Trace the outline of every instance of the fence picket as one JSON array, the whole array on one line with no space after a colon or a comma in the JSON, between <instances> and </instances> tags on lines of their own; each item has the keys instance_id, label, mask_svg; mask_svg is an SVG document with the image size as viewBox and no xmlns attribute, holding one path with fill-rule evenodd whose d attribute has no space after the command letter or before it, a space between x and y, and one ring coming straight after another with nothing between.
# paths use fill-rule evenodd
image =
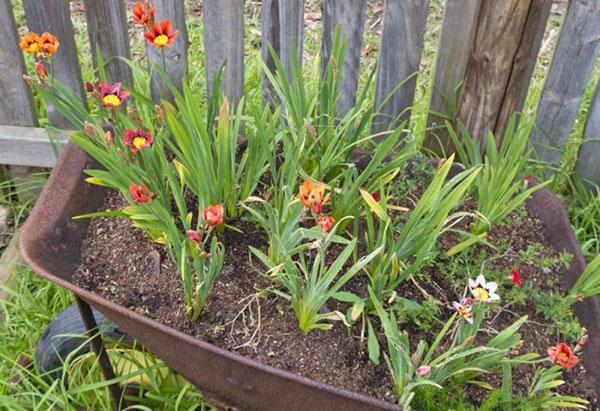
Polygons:
<instances>
[{"instance_id":1,"label":"fence picket","mask_svg":"<svg viewBox=\"0 0 600 411\"><path fill-rule=\"evenodd\" d=\"M527 87L531 70L528 66L535 64L538 45L523 44L538 36L537 31L544 31L545 25L528 26L532 8L540 8L549 7L548 2L535 0L528 1L518 0L508 0L500 2L483 2L480 8L477 29L468 62L458 110L460 118L473 136L482 140L488 131L494 132L498 141L503 137L498 131L505 126L498 124L500 112L504 110L506 114L504 120L514 111L522 108L516 106L519 91L512 91L509 87ZM521 59L519 64L521 68L515 71L514 63L517 59ZM508 92L516 95L507 99Z\"/></svg>"},{"instance_id":2,"label":"fence picket","mask_svg":"<svg viewBox=\"0 0 600 411\"><path fill-rule=\"evenodd\" d=\"M23 5L29 30L36 32L40 34L47 31L55 35L61 44L59 50L52 58L52 74L69 89L77 97L83 102L85 95L74 36L73 27L70 16L69 2L62 0L47 0L43 2L36 0L23 0ZM71 123L50 105L46 103L46 109L49 122L55 127L67 129L72 127Z\"/></svg>"},{"instance_id":3,"label":"fence picket","mask_svg":"<svg viewBox=\"0 0 600 411\"><path fill-rule=\"evenodd\" d=\"M587 118L583 134L583 140L580 148L575 170L579 176L600 186L600 81L598 81L594 95L587 114Z\"/></svg>"},{"instance_id":4,"label":"fence picket","mask_svg":"<svg viewBox=\"0 0 600 411\"><path fill-rule=\"evenodd\" d=\"M428 125L432 129L425 143L427 147L439 153L445 152L451 146L444 126L444 118L455 119L458 115L458 100L466 71L470 53L477 29L477 25L481 0L447 0L445 5L441 36L439 40L432 91L429 110Z\"/></svg>"},{"instance_id":5,"label":"fence picket","mask_svg":"<svg viewBox=\"0 0 600 411\"><path fill-rule=\"evenodd\" d=\"M187 59L188 37L185 18L184 0L153 0L151 4L155 9L155 19L157 23L165 19L169 19L172 24L173 30L178 30L179 34L170 47L161 48L164 52L164 61L166 70L176 86L181 89L182 82L187 72ZM162 98L169 100L173 99L171 93L164 87L159 75L153 71L151 82L152 93L155 100ZM148 69L152 70L153 64L163 67L162 51L146 42L146 52L148 59Z\"/></svg>"},{"instance_id":6,"label":"fence picket","mask_svg":"<svg viewBox=\"0 0 600 411\"><path fill-rule=\"evenodd\" d=\"M262 57L270 71L274 69L274 65L269 48L270 45L280 58L288 76L290 75L294 49L296 51L299 61L302 62L304 19L304 0L263 0L261 7L262 23ZM264 100L269 101L274 101L273 91L264 73L262 79L262 95Z\"/></svg>"},{"instance_id":7,"label":"fence picket","mask_svg":"<svg viewBox=\"0 0 600 411\"><path fill-rule=\"evenodd\" d=\"M379 110L383 115L375 117L373 131L387 130L390 125L394 126L393 120L402 114L398 121L402 121L410 117L409 108L413 102L416 84L416 74L419 68L429 0L387 0L385 10L379 58L375 104L378 108L385 100L385 104Z\"/></svg>"},{"instance_id":8,"label":"fence picket","mask_svg":"<svg viewBox=\"0 0 600 411\"><path fill-rule=\"evenodd\" d=\"M552 4L552 0L532 0L519 47L514 57L510 76L499 112L494 131L497 136L502 136L511 115L516 111L521 111L528 93L529 85L536 61L542 42L547 21L550 14Z\"/></svg>"},{"instance_id":9,"label":"fence picket","mask_svg":"<svg viewBox=\"0 0 600 411\"><path fill-rule=\"evenodd\" d=\"M340 95L337 104L337 112L339 116L344 116L354 105L357 89L362 47L363 32L366 16L366 0L325 0L323 11L323 34L321 48L321 67L323 71L330 58L334 34L338 24L347 43L346 52L346 59L342 74L342 83Z\"/></svg>"},{"instance_id":10,"label":"fence picket","mask_svg":"<svg viewBox=\"0 0 600 411\"><path fill-rule=\"evenodd\" d=\"M22 52L19 47L19 38L17 34L15 21L10 1L4 0L0 2L0 35L3 40L0 43L0 90L3 96L11 96L0 100L0 125L32 126L36 124L36 116L32 101L32 94L29 86L23 79L26 69Z\"/></svg>"},{"instance_id":11,"label":"fence picket","mask_svg":"<svg viewBox=\"0 0 600 411\"><path fill-rule=\"evenodd\" d=\"M97 67L97 59L96 50L99 49L104 63L106 63L105 69L109 81L120 81L127 85L132 85L132 76L130 67L124 62L114 57L119 56L130 58L130 50L129 39L127 29L128 28L126 16L125 2L121 0L85 0L84 4L88 29L91 50L93 58L94 66Z\"/></svg>"},{"instance_id":12,"label":"fence picket","mask_svg":"<svg viewBox=\"0 0 600 411\"><path fill-rule=\"evenodd\" d=\"M244 72L243 50L244 28L243 24L244 12L244 5L243 0L207 0L203 3L204 21L204 44L206 55L206 67L207 81L209 93L212 93L212 81L216 72L226 63L222 81L222 89L230 103L235 104L240 100L243 94L243 82Z\"/></svg>"},{"instance_id":13,"label":"fence picket","mask_svg":"<svg viewBox=\"0 0 600 411\"><path fill-rule=\"evenodd\" d=\"M600 1L574 0L569 3L567 12L540 100L536 120L536 126L532 134L531 139L539 159L555 165L560 162L564 148L576 116L595 61L600 49L600 36L598 32L598 25L600 21Z\"/></svg>"}]
</instances>

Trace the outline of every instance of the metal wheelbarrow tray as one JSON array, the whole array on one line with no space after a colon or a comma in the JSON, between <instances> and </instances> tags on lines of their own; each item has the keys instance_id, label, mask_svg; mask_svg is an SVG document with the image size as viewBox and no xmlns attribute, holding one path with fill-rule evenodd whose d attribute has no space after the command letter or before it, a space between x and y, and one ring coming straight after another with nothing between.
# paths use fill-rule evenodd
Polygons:
<instances>
[{"instance_id":1,"label":"metal wheelbarrow tray","mask_svg":"<svg viewBox=\"0 0 600 411\"><path fill-rule=\"evenodd\" d=\"M162 359L200 390L207 399L218 405L245 410L363 410L401 409L393 404L338 388L274 368L225 350L166 326L74 285L69 281L81 262L81 247L89 220L72 220L73 216L96 211L101 204L106 191L100 187L85 183L83 169L95 168L95 162L71 141L66 146L50 177L46 186L21 232L20 249L23 257L33 270L42 277L70 290L81 299L92 305L131 336ZM563 205L553 193L544 188L536 192L527 203L528 211L542 221L547 239L558 251L565 251L573 255L570 265L563 273L566 284L571 286L586 265ZM589 345L583 355L586 364L600 364L600 307L596 299L589 298L575 305L576 314L589 333ZM600 385L600 367L590 367L588 371L596 386Z\"/></svg>"}]
</instances>

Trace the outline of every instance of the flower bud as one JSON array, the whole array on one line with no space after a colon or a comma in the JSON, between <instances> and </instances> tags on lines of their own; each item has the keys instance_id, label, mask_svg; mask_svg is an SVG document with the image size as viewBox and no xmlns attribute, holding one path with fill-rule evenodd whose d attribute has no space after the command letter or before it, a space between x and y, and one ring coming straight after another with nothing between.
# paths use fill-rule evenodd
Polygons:
<instances>
[{"instance_id":1,"label":"flower bud","mask_svg":"<svg viewBox=\"0 0 600 411\"><path fill-rule=\"evenodd\" d=\"M91 124L86 122L83 129L84 133L89 137L93 137L97 135L97 131L94 125Z\"/></svg>"}]
</instances>

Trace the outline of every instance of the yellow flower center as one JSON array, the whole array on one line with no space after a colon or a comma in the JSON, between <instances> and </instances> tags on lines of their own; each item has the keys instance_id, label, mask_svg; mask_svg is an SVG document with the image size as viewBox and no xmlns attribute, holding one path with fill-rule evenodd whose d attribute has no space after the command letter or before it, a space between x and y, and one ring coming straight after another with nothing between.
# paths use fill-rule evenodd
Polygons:
<instances>
[{"instance_id":1,"label":"yellow flower center","mask_svg":"<svg viewBox=\"0 0 600 411\"><path fill-rule=\"evenodd\" d=\"M145 137L137 136L139 137L135 137L132 142L133 146L137 149L141 149L146 143L147 141Z\"/></svg>"},{"instance_id":2,"label":"yellow flower center","mask_svg":"<svg viewBox=\"0 0 600 411\"><path fill-rule=\"evenodd\" d=\"M464 318L470 318L471 316L471 314L467 307L463 307L459 309L459 315Z\"/></svg>"},{"instance_id":3,"label":"yellow flower center","mask_svg":"<svg viewBox=\"0 0 600 411\"><path fill-rule=\"evenodd\" d=\"M158 46L166 46L169 40L168 36L164 34L161 34L154 39L154 44Z\"/></svg>"},{"instance_id":4,"label":"yellow flower center","mask_svg":"<svg viewBox=\"0 0 600 411\"><path fill-rule=\"evenodd\" d=\"M556 359L559 361L563 361L563 362L568 360L568 357L566 353L561 351L561 352L557 354Z\"/></svg>"},{"instance_id":5,"label":"yellow flower center","mask_svg":"<svg viewBox=\"0 0 600 411\"><path fill-rule=\"evenodd\" d=\"M478 300L483 301L487 300L489 298L489 294L488 291L481 287L479 287L475 289L474 292L475 295Z\"/></svg>"},{"instance_id":6,"label":"yellow flower center","mask_svg":"<svg viewBox=\"0 0 600 411\"><path fill-rule=\"evenodd\" d=\"M108 94L110 95L106 95L103 99L103 102L108 105L117 106L121 105L121 101L116 95L112 94Z\"/></svg>"},{"instance_id":7,"label":"yellow flower center","mask_svg":"<svg viewBox=\"0 0 600 411\"><path fill-rule=\"evenodd\" d=\"M27 48L27 52L32 53L37 53L40 51L40 47L38 43L36 42L32 42Z\"/></svg>"}]
</instances>

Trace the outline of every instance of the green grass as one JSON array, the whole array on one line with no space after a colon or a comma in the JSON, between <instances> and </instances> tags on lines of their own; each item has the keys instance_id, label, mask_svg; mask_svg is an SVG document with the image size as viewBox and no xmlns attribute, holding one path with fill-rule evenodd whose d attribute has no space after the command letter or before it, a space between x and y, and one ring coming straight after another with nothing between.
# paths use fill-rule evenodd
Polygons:
<instances>
[{"instance_id":1,"label":"green grass","mask_svg":"<svg viewBox=\"0 0 600 411\"><path fill-rule=\"evenodd\" d=\"M59 384L47 385L34 369L25 369L17 363L20 358L33 359L35 345L41 333L56 314L74 302L68 292L37 277L28 268L20 268L16 274L16 283L10 291L10 302L0 302L1 312L5 320L0 326L0 408L13 409L50 409L53 405L62 409L91 408L107 405L106 389L96 367L90 367L79 392ZM558 172L551 187L564 201L587 259L592 259L600 250L600 190L588 191L583 188L573 171L590 100L596 83L600 77L600 61L595 66ZM431 0L430 4L420 72L417 79L416 95L411 117L410 128L420 139L426 134L427 110L443 12L443 0ZM248 105L252 107L260 106L260 9L259 2L246 2L245 24L246 28L245 47L246 67L244 87ZM548 23L547 34L536 66L523 112L528 116L534 116L556 42L564 13L553 13ZM188 384L176 389L162 390L156 380L156 388L139 394L134 398L141 404L139 408L188 409L196 405L205 407L200 394ZM201 16L192 13L196 0L186 0L187 26L190 39L189 68L194 75L196 87L205 88L204 53ZM30 186L42 186L43 172L38 179L25 183L14 184L9 180L0 183L0 204L8 205L11 210L15 227L19 226L29 211L33 201L20 201L18 194ZM382 11L375 6L369 5L363 47L370 52L361 62L362 72L367 73L376 63L380 31L382 27ZM309 19L304 42L304 76L314 84L318 67L322 21ZM84 80L92 80L94 76L83 10L80 6L82 2L73 2L73 23ZM131 28L133 60L144 62L144 40L140 38L141 30ZM20 0L11 0L20 32L26 32L24 16ZM317 12L317 0L306 0L307 14ZM44 126L45 111L39 95L35 102ZM19 374L22 382L18 385L11 385L10 378ZM156 378L156 369L150 366L147 374ZM371 92L365 104L371 103L374 97ZM360 88L367 76L359 76Z\"/></svg>"}]
</instances>

